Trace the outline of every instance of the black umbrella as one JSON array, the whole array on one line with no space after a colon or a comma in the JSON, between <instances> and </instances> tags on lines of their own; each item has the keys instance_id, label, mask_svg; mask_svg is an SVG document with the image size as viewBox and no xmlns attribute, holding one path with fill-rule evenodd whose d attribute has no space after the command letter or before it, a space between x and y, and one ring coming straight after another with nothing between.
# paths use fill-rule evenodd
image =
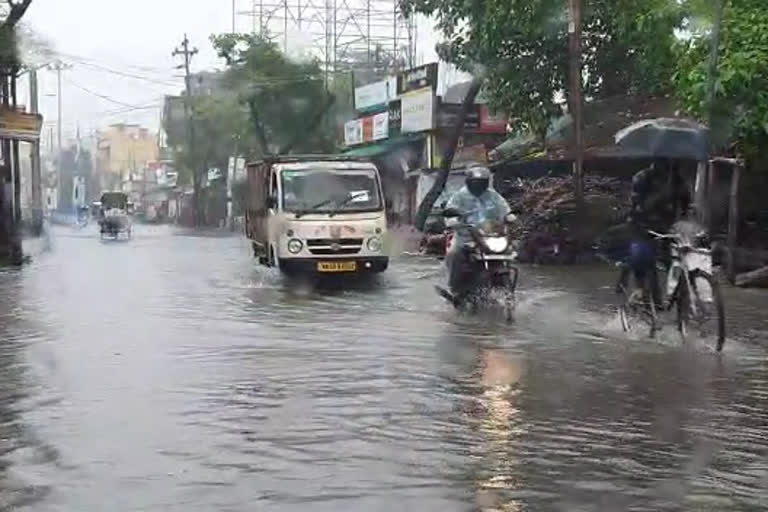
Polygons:
<instances>
[{"instance_id":1,"label":"black umbrella","mask_svg":"<svg viewBox=\"0 0 768 512\"><path fill-rule=\"evenodd\" d=\"M615 136L616 143L628 154L634 156L688 159L700 161L708 160L710 155L710 142L709 129L701 124L689 120L677 118L656 118L637 122L617 132Z\"/></svg>"}]
</instances>

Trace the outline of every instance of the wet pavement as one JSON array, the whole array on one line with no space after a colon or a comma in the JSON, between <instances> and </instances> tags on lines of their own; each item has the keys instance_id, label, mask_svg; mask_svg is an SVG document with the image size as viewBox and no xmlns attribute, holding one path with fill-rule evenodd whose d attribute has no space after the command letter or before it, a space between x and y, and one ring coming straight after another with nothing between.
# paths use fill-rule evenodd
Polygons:
<instances>
[{"instance_id":1,"label":"wet pavement","mask_svg":"<svg viewBox=\"0 0 768 512\"><path fill-rule=\"evenodd\" d=\"M768 368L765 344L765 292L728 290L730 339L721 357L697 343L683 349L669 328L658 341L623 336L609 307L613 275L605 269L524 268L518 322L510 327L492 317L457 318L432 290L440 272L434 262L411 257L396 262L382 279L343 290L320 292L286 286L277 274L256 267L242 238L182 235L164 227L139 227L132 242L99 242L96 232L56 228L51 249L21 271L0 271L0 510L73 511L433 510L442 512L480 510L590 511L659 510L744 511L761 509L768 498Z\"/></svg>"}]
</instances>

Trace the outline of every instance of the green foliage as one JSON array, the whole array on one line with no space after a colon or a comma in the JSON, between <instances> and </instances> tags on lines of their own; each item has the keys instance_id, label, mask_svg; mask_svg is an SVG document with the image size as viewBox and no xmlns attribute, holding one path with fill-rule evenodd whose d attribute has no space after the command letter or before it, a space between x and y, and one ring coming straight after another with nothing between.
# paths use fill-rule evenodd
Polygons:
<instances>
[{"instance_id":1,"label":"green foliage","mask_svg":"<svg viewBox=\"0 0 768 512\"><path fill-rule=\"evenodd\" d=\"M293 62L281 53L277 45L257 35L243 34L226 34L211 37L212 44L220 57L225 61L226 67L221 73L220 87L214 89L211 95L194 96L190 101L195 137L194 148L187 147L189 123L165 117L164 122L169 144L176 148L175 157L180 169L181 183L192 183L192 172L203 172L209 168L217 167L223 172L227 167L228 159L235 151L249 159L256 159L276 150L298 138L294 152L326 152L334 150L335 130L309 130L308 123L323 108L327 98L324 83L324 75L316 62ZM250 108L251 101L269 147L262 147L256 121Z\"/></svg>"},{"instance_id":2,"label":"green foliage","mask_svg":"<svg viewBox=\"0 0 768 512\"><path fill-rule=\"evenodd\" d=\"M454 0L401 0L405 10L436 16L439 29L447 41L437 49L442 57L468 70L478 63L487 70L487 92L493 106L507 110L526 127L541 136L545 133L551 118L562 114L555 95L568 90L568 16L566 0L492 0L476 1ZM583 34L584 92L586 97L603 97L616 94L664 92L669 89L674 61L674 30L683 22L683 8L676 0L591 0L586 2L583 17Z\"/></svg>"},{"instance_id":3,"label":"green foliage","mask_svg":"<svg viewBox=\"0 0 768 512\"><path fill-rule=\"evenodd\" d=\"M280 50L276 44L263 37L253 34L225 34L212 37L212 42L218 54L227 64L224 84L236 95L241 105L246 106L252 101L271 151L290 143L300 135L294 148L296 152L327 152L334 148L335 134L326 130L307 131L307 124L327 102L323 73L317 61L301 62L290 61ZM252 125L255 119L249 119Z\"/></svg>"},{"instance_id":4,"label":"green foliage","mask_svg":"<svg viewBox=\"0 0 768 512\"><path fill-rule=\"evenodd\" d=\"M220 93L212 96L204 96L193 98L193 118L195 122L195 154L198 161L202 162L204 169L217 167L224 172L227 167L229 157L234 154L236 144L240 148L247 148L249 137L253 137L248 131L248 116L233 94Z\"/></svg>"},{"instance_id":5,"label":"green foliage","mask_svg":"<svg viewBox=\"0 0 768 512\"><path fill-rule=\"evenodd\" d=\"M725 8L721 32L720 55L712 109L713 129L718 145L735 145L738 152L747 157L755 156L761 148L768 144L768 10L762 0L731 0ZM675 76L677 95L684 108L694 115L705 119L709 118L708 91L708 71L711 40L711 32L699 32L680 50L679 69Z\"/></svg>"}]
</instances>

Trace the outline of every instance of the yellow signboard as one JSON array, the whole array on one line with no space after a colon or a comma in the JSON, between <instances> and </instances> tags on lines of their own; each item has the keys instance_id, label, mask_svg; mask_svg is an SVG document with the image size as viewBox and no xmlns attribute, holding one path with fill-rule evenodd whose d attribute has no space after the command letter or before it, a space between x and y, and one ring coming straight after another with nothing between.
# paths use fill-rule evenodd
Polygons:
<instances>
[{"instance_id":1,"label":"yellow signboard","mask_svg":"<svg viewBox=\"0 0 768 512\"><path fill-rule=\"evenodd\" d=\"M20 140L23 141L34 141L39 140L43 121L42 115L36 114L25 113L6 108L0 108L0 138Z\"/></svg>"}]
</instances>

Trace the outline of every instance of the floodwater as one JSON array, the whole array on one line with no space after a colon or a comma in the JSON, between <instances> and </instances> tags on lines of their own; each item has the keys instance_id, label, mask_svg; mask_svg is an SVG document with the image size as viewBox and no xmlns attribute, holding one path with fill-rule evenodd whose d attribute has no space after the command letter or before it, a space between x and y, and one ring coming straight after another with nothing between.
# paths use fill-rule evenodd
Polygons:
<instances>
[{"instance_id":1,"label":"floodwater","mask_svg":"<svg viewBox=\"0 0 768 512\"><path fill-rule=\"evenodd\" d=\"M768 385L763 292L728 290L730 340L721 356L698 344L682 348L670 329L657 341L621 334L611 311L613 275L604 269L523 268L518 322L510 327L492 317L456 317L432 290L440 275L436 263L414 257L397 260L382 279L343 291L315 291L287 286L276 273L257 268L241 238L185 235L163 227L139 227L132 242L100 242L95 231L56 228L51 249L21 271L0 271L0 510L36 511L392 511L592 511L659 510L744 511L762 509L768 498Z\"/></svg>"}]
</instances>

